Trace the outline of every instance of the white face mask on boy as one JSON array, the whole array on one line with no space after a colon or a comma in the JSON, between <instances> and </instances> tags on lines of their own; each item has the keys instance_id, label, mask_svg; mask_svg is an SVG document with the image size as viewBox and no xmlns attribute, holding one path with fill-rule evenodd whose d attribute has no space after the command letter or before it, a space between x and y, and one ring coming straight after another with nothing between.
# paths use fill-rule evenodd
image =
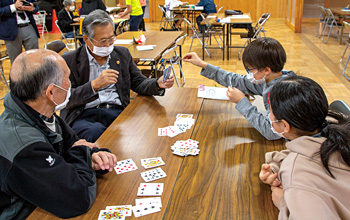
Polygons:
<instances>
[{"instance_id":1,"label":"white face mask on boy","mask_svg":"<svg viewBox=\"0 0 350 220\"><path fill-rule=\"evenodd\" d=\"M265 77L267 75L264 75L264 77L261 79L256 80L254 76L257 72L255 73L250 72L250 70L247 70L247 79L252 83L258 85L258 84L262 84L266 83Z\"/></svg>"}]
</instances>

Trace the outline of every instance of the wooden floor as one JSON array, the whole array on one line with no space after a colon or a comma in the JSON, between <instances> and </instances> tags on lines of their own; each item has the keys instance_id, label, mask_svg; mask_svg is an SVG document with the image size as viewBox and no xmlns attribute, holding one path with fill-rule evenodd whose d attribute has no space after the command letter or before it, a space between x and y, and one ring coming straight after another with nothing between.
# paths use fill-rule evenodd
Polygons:
<instances>
[{"instance_id":1,"label":"wooden floor","mask_svg":"<svg viewBox=\"0 0 350 220\"><path fill-rule=\"evenodd\" d=\"M329 102L340 99L350 104L350 82L345 79L342 74L343 67L339 61L346 45L340 45L336 38L330 38L327 44L322 43L321 39L315 36L315 32L317 24L316 20L307 20L303 22L303 30L301 34L295 34L285 25L284 20L275 20L271 19L266 24L267 36L274 38L281 42L285 49L287 54L287 62L284 69L292 70L298 74L309 77L316 81L322 86L326 93ZM205 56L205 61L217 66L219 66L223 69L235 72L241 74L247 74L241 62L238 58L238 49L231 49L229 61L223 61L221 51L217 50L212 50L212 58ZM183 66L184 74L186 78L186 82L185 87L191 87L195 88L200 84L204 84L208 86L213 86L218 84L199 75L201 69L185 63ZM43 48L46 43L60 38L59 34L49 34L44 35L39 41L40 48ZM146 30L158 30L160 23L146 23ZM188 36L182 49L184 53L188 52L192 40ZM201 54L201 48L199 43L196 39L191 50ZM8 91L4 83L0 82L0 97L4 96ZM10 67L8 59L4 64L4 69L7 80ZM237 37L233 39L239 44L243 44L243 41ZM3 100L0 100L0 113L4 109L3 104Z\"/></svg>"}]
</instances>

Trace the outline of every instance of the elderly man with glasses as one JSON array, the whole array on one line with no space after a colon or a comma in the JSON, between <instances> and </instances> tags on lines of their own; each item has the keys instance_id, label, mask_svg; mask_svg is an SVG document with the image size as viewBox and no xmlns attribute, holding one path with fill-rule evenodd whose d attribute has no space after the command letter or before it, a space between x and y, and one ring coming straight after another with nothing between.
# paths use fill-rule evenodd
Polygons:
<instances>
[{"instance_id":1,"label":"elderly man with glasses","mask_svg":"<svg viewBox=\"0 0 350 220\"><path fill-rule=\"evenodd\" d=\"M172 75L163 83L163 76L158 79L152 78L146 78L136 66L131 55L126 47L113 46L115 39L114 30L114 25L112 20L107 13L101 10L95 10L84 19L82 27L83 37L86 44L75 51L62 55L71 71L70 79L72 86L72 94L69 102L66 108L61 111L61 115L77 134L79 137L91 142L95 142L98 138L130 102L130 89L142 95L163 95L166 88L172 87L174 80Z\"/></svg>"}]
</instances>

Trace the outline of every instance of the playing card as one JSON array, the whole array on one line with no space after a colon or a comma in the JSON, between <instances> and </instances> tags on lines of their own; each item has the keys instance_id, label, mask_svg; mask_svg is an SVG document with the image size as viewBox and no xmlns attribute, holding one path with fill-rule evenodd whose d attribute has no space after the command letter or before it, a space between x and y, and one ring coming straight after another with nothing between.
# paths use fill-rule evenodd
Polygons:
<instances>
[{"instance_id":1,"label":"playing card","mask_svg":"<svg viewBox=\"0 0 350 220\"><path fill-rule=\"evenodd\" d=\"M194 155L198 155L200 151L198 148L198 146L199 142L194 140L189 139L184 141L183 140L179 141L177 141L171 146L171 150L173 150L173 154L181 156Z\"/></svg>"},{"instance_id":2,"label":"playing card","mask_svg":"<svg viewBox=\"0 0 350 220\"><path fill-rule=\"evenodd\" d=\"M158 157L154 158L149 158L141 159L141 165L146 169L147 169L160 166L165 165L165 164L161 157Z\"/></svg>"},{"instance_id":3,"label":"playing card","mask_svg":"<svg viewBox=\"0 0 350 220\"><path fill-rule=\"evenodd\" d=\"M132 216L132 205L121 205L119 206L108 206L106 207L106 211L120 211L125 213L125 216Z\"/></svg>"},{"instance_id":4,"label":"playing card","mask_svg":"<svg viewBox=\"0 0 350 220\"><path fill-rule=\"evenodd\" d=\"M193 114L177 114L176 118L179 119L179 118L188 119L192 119L193 118Z\"/></svg>"},{"instance_id":5,"label":"playing card","mask_svg":"<svg viewBox=\"0 0 350 220\"><path fill-rule=\"evenodd\" d=\"M167 136L168 134L168 127L163 127L165 128L158 128L158 136Z\"/></svg>"},{"instance_id":6,"label":"playing card","mask_svg":"<svg viewBox=\"0 0 350 220\"><path fill-rule=\"evenodd\" d=\"M149 182L154 180L159 179L166 177L166 173L160 168L157 168L144 172L141 173L141 177L145 180L143 181Z\"/></svg>"},{"instance_id":7,"label":"playing card","mask_svg":"<svg viewBox=\"0 0 350 220\"><path fill-rule=\"evenodd\" d=\"M165 82L170 76L171 70L169 65L168 67L164 69L163 80L162 82Z\"/></svg>"},{"instance_id":8,"label":"playing card","mask_svg":"<svg viewBox=\"0 0 350 220\"><path fill-rule=\"evenodd\" d=\"M133 212L135 217L138 217L150 214L161 211L159 206L153 205L145 205L141 206L134 206L133 208Z\"/></svg>"},{"instance_id":9,"label":"playing card","mask_svg":"<svg viewBox=\"0 0 350 220\"><path fill-rule=\"evenodd\" d=\"M139 189L138 187L138 191L137 196L161 196L163 192L164 184L165 183L141 183Z\"/></svg>"},{"instance_id":10,"label":"playing card","mask_svg":"<svg viewBox=\"0 0 350 220\"><path fill-rule=\"evenodd\" d=\"M162 207L161 198L162 197L152 197L154 198L150 198L136 199L135 202L136 206L149 205L155 205L161 207Z\"/></svg>"},{"instance_id":11,"label":"playing card","mask_svg":"<svg viewBox=\"0 0 350 220\"><path fill-rule=\"evenodd\" d=\"M116 166L114 168L117 174L119 174L135 170L139 169L138 168L135 163L132 159L125 159L127 160L118 161Z\"/></svg>"},{"instance_id":12,"label":"playing card","mask_svg":"<svg viewBox=\"0 0 350 220\"><path fill-rule=\"evenodd\" d=\"M125 216L123 212L121 211L115 211L101 210L99 216L98 220L108 220L106 219L115 220L125 220Z\"/></svg>"},{"instance_id":13,"label":"playing card","mask_svg":"<svg viewBox=\"0 0 350 220\"><path fill-rule=\"evenodd\" d=\"M185 132L186 129L182 129L176 126L169 126L168 129L168 134L166 134L170 137L173 137L181 133Z\"/></svg>"}]
</instances>

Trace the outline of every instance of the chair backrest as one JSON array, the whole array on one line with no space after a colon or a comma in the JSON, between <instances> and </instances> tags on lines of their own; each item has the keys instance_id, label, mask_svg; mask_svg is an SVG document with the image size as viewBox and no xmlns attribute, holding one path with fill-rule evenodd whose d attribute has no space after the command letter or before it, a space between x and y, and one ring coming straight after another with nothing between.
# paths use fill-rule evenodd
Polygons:
<instances>
[{"instance_id":1,"label":"chair backrest","mask_svg":"<svg viewBox=\"0 0 350 220\"><path fill-rule=\"evenodd\" d=\"M162 13L162 16L165 17L166 17L166 10L164 6L164 5L159 4L158 6Z\"/></svg>"},{"instance_id":2,"label":"chair backrest","mask_svg":"<svg viewBox=\"0 0 350 220\"><path fill-rule=\"evenodd\" d=\"M332 110L340 112L344 114L345 115L350 116L350 108L348 104L341 100L335 100L337 101L332 102L329 107L330 110Z\"/></svg>"},{"instance_id":3,"label":"chair backrest","mask_svg":"<svg viewBox=\"0 0 350 220\"><path fill-rule=\"evenodd\" d=\"M66 47L65 43L59 40L54 40L56 41L52 41L48 43L45 45L45 49L53 50L54 51L58 53L62 51L65 47L66 49Z\"/></svg>"},{"instance_id":4,"label":"chair backrest","mask_svg":"<svg viewBox=\"0 0 350 220\"><path fill-rule=\"evenodd\" d=\"M324 7L320 5L319 7L318 5L319 10L321 11L320 18L321 19L325 19L327 17L327 13L325 7Z\"/></svg>"},{"instance_id":5,"label":"chair backrest","mask_svg":"<svg viewBox=\"0 0 350 220\"><path fill-rule=\"evenodd\" d=\"M33 16L37 25L39 24L41 25L45 25L46 11L44 10L40 10L36 13L38 14L33 14Z\"/></svg>"},{"instance_id":6,"label":"chair backrest","mask_svg":"<svg viewBox=\"0 0 350 220\"><path fill-rule=\"evenodd\" d=\"M187 36L187 34L185 34L181 36L176 40L175 44L179 46L183 45L184 42Z\"/></svg>"},{"instance_id":7,"label":"chair backrest","mask_svg":"<svg viewBox=\"0 0 350 220\"><path fill-rule=\"evenodd\" d=\"M225 7L223 6L221 7L217 10L217 14L218 13Z\"/></svg>"},{"instance_id":8,"label":"chair backrest","mask_svg":"<svg viewBox=\"0 0 350 220\"><path fill-rule=\"evenodd\" d=\"M328 19L329 19L328 22L332 22L333 24L333 21L336 25L336 19L331 9L327 8L325 8Z\"/></svg>"},{"instance_id":9,"label":"chair backrest","mask_svg":"<svg viewBox=\"0 0 350 220\"><path fill-rule=\"evenodd\" d=\"M177 46L175 43L174 45L165 51L164 51L162 55L162 59L166 60L170 60L174 55L175 54L175 50L177 47Z\"/></svg>"}]
</instances>

